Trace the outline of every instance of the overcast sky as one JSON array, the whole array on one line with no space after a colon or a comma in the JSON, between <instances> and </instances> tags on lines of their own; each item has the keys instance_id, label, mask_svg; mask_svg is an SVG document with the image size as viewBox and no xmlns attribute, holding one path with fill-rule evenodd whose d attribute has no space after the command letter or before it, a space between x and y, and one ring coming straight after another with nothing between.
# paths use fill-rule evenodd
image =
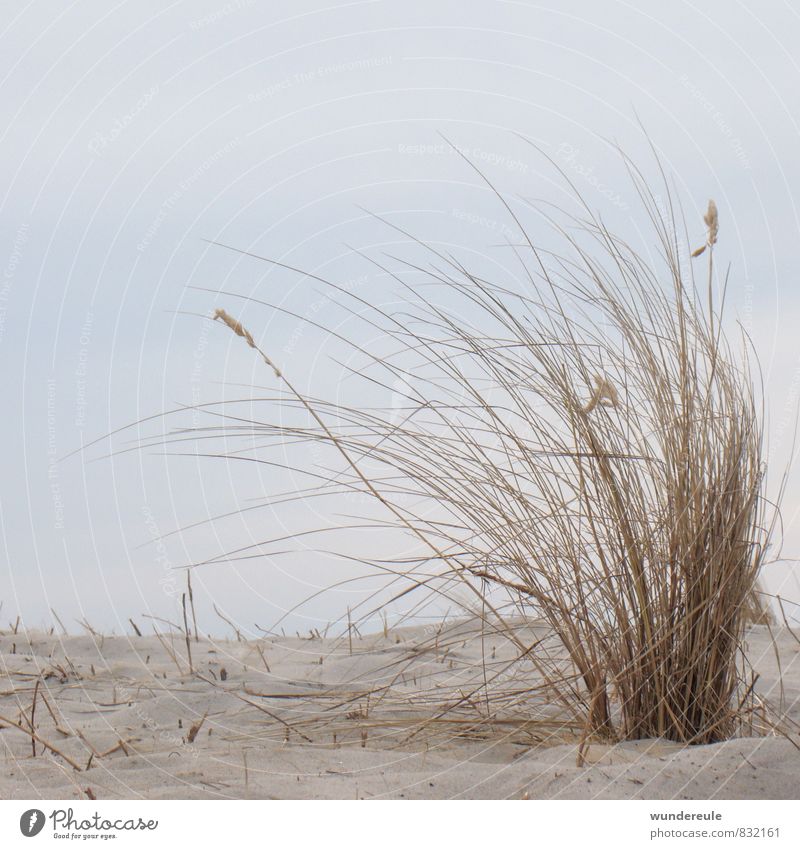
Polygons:
<instances>
[{"instance_id":1,"label":"overcast sky","mask_svg":"<svg viewBox=\"0 0 800 849\"><path fill-rule=\"evenodd\" d=\"M64 460L73 450L133 421L182 405L248 396L247 385L269 386L269 375L242 342L204 318L217 306L234 304L265 348L298 384L317 394L343 391L325 337L284 314L186 287L253 295L341 330L348 321L308 280L207 244L214 239L343 281L382 304L390 288L350 248L385 250L399 238L366 215L362 208L388 215L424 238L484 263L505 236L503 211L468 167L441 140L446 135L508 195L563 199L551 165L519 136L529 138L558 160L596 208L626 236L644 239L642 214L607 139L652 168L638 121L652 138L698 233L708 197L716 198L721 220L719 262L731 265L729 309L752 332L767 380L772 484L788 461L800 383L800 342L797 331L800 156L799 12L788 2L616 2L612 0L462 2L297 2L6 2L0 32L2 202L0 206L0 378L5 410L1 418L0 619L50 625L52 606L71 629L82 616L98 627L121 630L144 613L174 618L183 577L175 568L303 522L299 513L242 515L154 541L162 533L249 505L279 483L265 471L199 458L163 458L154 449L108 456L107 440ZM210 599L245 629L272 623L301 599L340 576L339 567L308 551L303 558L204 567L194 574L203 630L220 630ZM784 507L785 557L800 557L800 475L792 468ZM293 616L290 627L310 627L341 612L349 597L342 591ZM768 587L800 602L800 586L790 567L770 569ZM159 427L123 432L112 446L118 450Z\"/></svg>"}]
</instances>

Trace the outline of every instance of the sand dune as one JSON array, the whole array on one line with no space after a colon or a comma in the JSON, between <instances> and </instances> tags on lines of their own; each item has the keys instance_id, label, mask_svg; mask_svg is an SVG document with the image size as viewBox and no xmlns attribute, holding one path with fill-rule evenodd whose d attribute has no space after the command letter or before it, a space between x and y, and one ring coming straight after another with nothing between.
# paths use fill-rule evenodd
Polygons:
<instances>
[{"instance_id":1,"label":"sand dune","mask_svg":"<svg viewBox=\"0 0 800 849\"><path fill-rule=\"evenodd\" d=\"M745 737L714 745L687 747L657 739L588 747L585 766L575 765L579 738L542 712L531 724L517 718L480 722L480 703L424 724L459 688L460 677L481 668L481 646L453 626L442 635L442 651L414 651L430 631L411 629L352 639L284 638L244 641L192 640L192 675L182 634L170 637L70 636L7 632L0 636L0 715L28 727L38 679L34 724L38 738L34 758L30 736L1 722L0 797L5 798L337 798L647 798L652 799L797 798L800 793L800 750L785 736ZM748 633L748 648L758 674L757 691L776 704L781 696L776 655L766 626L753 626ZM786 629L775 631L785 704L792 719L800 721L800 646ZM48 743L82 769L77 770L43 744Z\"/></svg>"}]
</instances>

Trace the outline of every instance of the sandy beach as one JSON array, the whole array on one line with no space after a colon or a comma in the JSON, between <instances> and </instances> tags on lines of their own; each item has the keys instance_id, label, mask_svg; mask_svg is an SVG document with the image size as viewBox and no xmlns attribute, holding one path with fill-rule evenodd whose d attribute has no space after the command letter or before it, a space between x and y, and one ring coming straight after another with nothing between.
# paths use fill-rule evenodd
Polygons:
<instances>
[{"instance_id":1,"label":"sandy beach","mask_svg":"<svg viewBox=\"0 0 800 849\"><path fill-rule=\"evenodd\" d=\"M587 746L583 766L577 766L578 737L574 729L541 715L529 723L519 718L481 722L479 698L443 716L436 715L462 687L459 676L481 669L486 646L467 638L464 624L442 628L440 647L429 650L430 628L407 628L364 637L325 639L317 635L249 640L190 640L191 672L184 634L137 636L66 636L21 630L0 635L0 716L29 728L34 701L35 755L30 735L0 720L0 797L8 799L115 799L369 798L672 799L795 799L800 785L800 752L792 741L779 735L744 737L712 745L687 747L659 739ZM773 628L774 645L766 626L751 626L746 643L758 677L756 691L776 706L782 696L790 718L800 721L800 646L788 630Z\"/></svg>"}]
</instances>

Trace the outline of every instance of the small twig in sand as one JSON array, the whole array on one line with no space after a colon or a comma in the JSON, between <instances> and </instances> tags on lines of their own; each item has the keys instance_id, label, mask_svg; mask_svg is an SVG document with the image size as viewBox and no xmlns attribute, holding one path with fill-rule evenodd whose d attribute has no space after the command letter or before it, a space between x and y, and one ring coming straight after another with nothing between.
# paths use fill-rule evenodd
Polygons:
<instances>
[{"instance_id":1,"label":"small twig in sand","mask_svg":"<svg viewBox=\"0 0 800 849\"><path fill-rule=\"evenodd\" d=\"M160 633L154 627L153 629L155 634L168 655L171 657L177 668L180 676L183 676L183 671L177 658L176 654L167 644Z\"/></svg>"},{"instance_id":2,"label":"small twig in sand","mask_svg":"<svg viewBox=\"0 0 800 849\"><path fill-rule=\"evenodd\" d=\"M54 609L54 608L50 607L51 611L56 621L61 628L64 635L68 634L67 630L64 625L60 618Z\"/></svg>"},{"instance_id":3,"label":"small twig in sand","mask_svg":"<svg viewBox=\"0 0 800 849\"><path fill-rule=\"evenodd\" d=\"M103 752L99 753L98 757L105 757L121 749L127 758L129 755L128 746L125 741L120 738L117 743L108 749Z\"/></svg>"},{"instance_id":4,"label":"small twig in sand","mask_svg":"<svg viewBox=\"0 0 800 849\"><path fill-rule=\"evenodd\" d=\"M215 604L213 604L213 608L216 614L225 622L232 628L236 635L237 641L241 642L243 638L239 629L226 617L221 613Z\"/></svg>"},{"instance_id":5,"label":"small twig in sand","mask_svg":"<svg viewBox=\"0 0 800 849\"><path fill-rule=\"evenodd\" d=\"M38 693L41 679L37 679L35 685L31 708L30 720L31 732L35 731L35 713ZM36 740L34 736L31 736L32 756L36 758Z\"/></svg>"},{"instance_id":6,"label":"small twig in sand","mask_svg":"<svg viewBox=\"0 0 800 849\"><path fill-rule=\"evenodd\" d=\"M14 728L19 730L23 733L27 734L49 750L63 759L77 771L82 771L81 767L73 760L62 752L56 747L39 736L36 732L24 728L3 715L0 715L0 721L10 728Z\"/></svg>"},{"instance_id":7,"label":"small twig in sand","mask_svg":"<svg viewBox=\"0 0 800 849\"><path fill-rule=\"evenodd\" d=\"M138 637L142 637L142 634L140 630L135 623L132 618L129 618L129 621Z\"/></svg>"},{"instance_id":8,"label":"small twig in sand","mask_svg":"<svg viewBox=\"0 0 800 849\"><path fill-rule=\"evenodd\" d=\"M143 614L143 618L153 619L153 621L160 622L169 626L170 628L180 632L182 632L181 626L167 619L160 617L148 614Z\"/></svg>"},{"instance_id":9,"label":"small twig in sand","mask_svg":"<svg viewBox=\"0 0 800 849\"><path fill-rule=\"evenodd\" d=\"M74 620L92 636L99 639L102 637L86 620L79 620Z\"/></svg>"},{"instance_id":10,"label":"small twig in sand","mask_svg":"<svg viewBox=\"0 0 800 849\"><path fill-rule=\"evenodd\" d=\"M271 670L267 661L263 650L260 645L256 642L256 648L261 658L267 672L271 675Z\"/></svg>"},{"instance_id":11,"label":"small twig in sand","mask_svg":"<svg viewBox=\"0 0 800 849\"><path fill-rule=\"evenodd\" d=\"M194 743L195 739L201 728L208 714L207 710L200 719L196 722L192 724L188 732L187 737L187 743Z\"/></svg>"},{"instance_id":12,"label":"small twig in sand","mask_svg":"<svg viewBox=\"0 0 800 849\"><path fill-rule=\"evenodd\" d=\"M93 746L91 742L87 739L82 731L78 729L76 732L77 735L86 746L90 749L91 754L88 764L87 762L86 770L88 770L92 760L94 756L99 757L101 756L97 749Z\"/></svg>"},{"instance_id":13,"label":"small twig in sand","mask_svg":"<svg viewBox=\"0 0 800 849\"><path fill-rule=\"evenodd\" d=\"M348 626L348 636L349 650L349 654L352 655L352 630L351 613L349 605L347 610Z\"/></svg>"},{"instance_id":14,"label":"small twig in sand","mask_svg":"<svg viewBox=\"0 0 800 849\"><path fill-rule=\"evenodd\" d=\"M194 674L191 650L191 642L187 616L186 599L186 593L182 593L182 608L184 624L184 634L187 651L189 670L190 674Z\"/></svg>"},{"instance_id":15,"label":"small twig in sand","mask_svg":"<svg viewBox=\"0 0 800 849\"><path fill-rule=\"evenodd\" d=\"M61 734L67 737L71 736L71 732L63 728L59 719L56 715L47 698L44 691L41 691L40 697L48 711L55 725L55 729Z\"/></svg>"},{"instance_id":16,"label":"small twig in sand","mask_svg":"<svg viewBox=\"0 0 800 849\"><path fill-rule=\"evenodd\" d=\"M193 593L191 581L191 570L187 570L187 586L194 631L195 642L199 642L199 636L197 624L196 614L193 597Z\"/></svg>"}]
</instances>

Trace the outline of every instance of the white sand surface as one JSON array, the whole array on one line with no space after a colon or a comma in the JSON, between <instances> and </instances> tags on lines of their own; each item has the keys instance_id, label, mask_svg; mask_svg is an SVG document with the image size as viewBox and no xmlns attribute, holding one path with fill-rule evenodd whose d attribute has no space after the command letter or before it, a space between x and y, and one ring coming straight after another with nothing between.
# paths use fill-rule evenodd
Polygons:
<instances>
[{"instance_id":1,"label":"white sand surface","mask_svg":"<svg viewBox=\"0 0 800 849\"><path fill-rule=\"evenodd\" d=\"M585 766L575 764L579 738L543 713L533 721L482 721L480 693L458 710L424 723L459 692L458 670L480 670L487 652L497 649L466 638L451 625L435 650L415 651L415 646L430 638L430 627L348 639L268 638L256 641L191 640L192 673L183 636L62 636L22 630L0 634L0 716L28 726L38 679L34 725L40 740L34 757L30 736L0 720L0 797L8 799L143 798L499 798L792 799L800 797L800 750L784 736L743 737L712 745L687 747L656 739L588 747ZM748 633L749 652L759 676L755 690L777 705L781 697L792 719L800 721L800 645L786 629L773 629L775 644L765 626L753 626ZM44 746L44 741L72 760L79 771Z\"/></svg>"}]
</instances>

